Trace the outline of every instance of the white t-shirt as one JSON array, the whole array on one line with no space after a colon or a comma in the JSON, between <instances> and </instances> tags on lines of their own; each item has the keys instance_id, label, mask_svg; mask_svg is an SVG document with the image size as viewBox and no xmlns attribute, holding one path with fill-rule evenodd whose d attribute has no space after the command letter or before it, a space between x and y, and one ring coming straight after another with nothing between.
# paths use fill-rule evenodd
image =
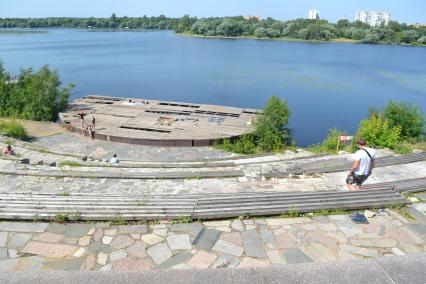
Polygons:
<instances>
[{"instance_id":1,"label":"white t-shirt","mask_svg":"<svg viewBox=\"0 0 426 284\"><path fill-rule=\"evenodd\" d=\"M357 175L367 175L369 171L371 164L371 160L367 153L362 149L359 149L354 155L354 160L356 161L360 161L358 168L353 172ZM365 151L366 149L373 159L375 156L376 151L374 149L370 148L364 147Z\"/></svg>"},{"instance_id":2,"label":"white t-shirt","mask_svg":"<svg viewBox=\"0 0 426 284\"><path fill-rule=\"evenodd\" d=\"M119 162L118 158L114 157L112 157L110 161L112 165L113 164L118 164Z\"/></svg>"}]
</instances>

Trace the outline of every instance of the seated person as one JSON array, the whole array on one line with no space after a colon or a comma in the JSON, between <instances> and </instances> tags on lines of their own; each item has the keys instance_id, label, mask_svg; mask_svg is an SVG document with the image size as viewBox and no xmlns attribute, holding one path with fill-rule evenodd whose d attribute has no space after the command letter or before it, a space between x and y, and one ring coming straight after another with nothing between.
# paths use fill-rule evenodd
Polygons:
<instances>
[{"instance_id":1,"label":"seated person","mask_svg":"<svg viewBox=\"0 0 426 284\"><path fill-rule=\"evenodd\" d=\"M117 159L117 154L114 154L110 161L112 165L113 164L114 166L114 164L118 164L119 162L118 157Z\"/></svg>"},{"instance_id":2,"label":"seated person","mask_svg":"<svg viewBox=\"0 0 426 284\"><path fill-rule=\"evenodd\" d=\"M10 144L8 145L4 148L3 153L5 155L15 155L14 151L11 146Z\"/></svg>"}]
</instances>

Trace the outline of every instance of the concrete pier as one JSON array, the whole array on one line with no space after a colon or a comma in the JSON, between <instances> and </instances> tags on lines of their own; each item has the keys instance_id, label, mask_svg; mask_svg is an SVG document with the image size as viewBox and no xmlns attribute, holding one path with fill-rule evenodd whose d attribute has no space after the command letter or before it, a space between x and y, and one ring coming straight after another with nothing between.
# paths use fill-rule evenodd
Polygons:
<instances>
[{"instance_id":1,"label":"concrete pier","mask_svg":"<svg viewBox=\"0 0 426 284\"><path fill-rule=\"evenodd\" d=\"M226 138L235 138L252 131L254 119L261 110L209 105L139 99L128 99L115 97L95 96L87 96L70 104L66 112L60 114L61 122L70 130L76 132L83 132L78 114L82 112L85 116L85 123L90 124L94 116L96 120L95 139L144 145L169 146L205 146L212 145L215 140Z\"/></svg>"}]
</instances>

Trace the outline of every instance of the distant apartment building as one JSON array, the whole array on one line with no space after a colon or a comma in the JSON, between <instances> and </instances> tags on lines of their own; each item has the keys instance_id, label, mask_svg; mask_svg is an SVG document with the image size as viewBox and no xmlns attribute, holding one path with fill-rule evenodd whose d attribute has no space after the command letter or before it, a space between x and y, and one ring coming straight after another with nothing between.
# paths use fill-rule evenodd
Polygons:
<instances>
[{"instance_id":1,"label":"distant apartment building","mask_svg":"<svg viewBox=\"0 0 426 284\"><path fill-rule=\"evenodd\" d=\"M320 18L319 15L319 11L315 9L310 9L309 12L308 19L314 20L318 20Z\"/></svg>"},{"instance_id":2,"label":"distant apartment building","mask_svg":"<svg viewBox=\"0 0 426 284\"><path fill-rule=\"evenodd\" d=\"M413 26L416 28L421 28L426 27L426 24L417 23L413 23L408 25Z\"/></svg>"},{"instance_id":3,"label":"distant apartment building","mask_svg":"<svg viewBox=\"0 0 426 284\"><path fill-rule=\"evenodd\" d=\"M249 15L248 16L244 16L244 19L248 20L257 19L255 20L260 21L263 19L259 16L255 16Z\"/></svg>"},{"instance_id":4,"label":"distant apartment building","mask_svg":"<svg viewBox=\"0 0 426 284\"><path fill-rule=\"evenodd\" d=\"M363 23L365 23L371 26L378 26L382 24L383 22L386 26L387 25L391 19L391 14L388 12L365 11L356 11L355 21L359 21Z\"/></svg>"}]
</instances>

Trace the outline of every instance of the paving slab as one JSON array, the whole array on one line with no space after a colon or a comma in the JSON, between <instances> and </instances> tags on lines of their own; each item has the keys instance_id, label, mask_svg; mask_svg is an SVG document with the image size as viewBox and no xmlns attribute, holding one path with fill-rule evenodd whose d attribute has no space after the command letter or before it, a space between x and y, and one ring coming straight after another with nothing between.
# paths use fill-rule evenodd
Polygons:
<instances>
[{"instance_id":1,"label":"paving slab","mask_svg":"<svg viewBox=\"0 0 426 284\"><path fill-rule=\"evenodd\" d=\"M45 232L41 234L34 237L33 240L35 241L46 242L57 243L62 240L65 236L61 234L58 234L49 232Z\"/></svg>"},{"instance_id":2,"label":"paving slab","mask_svg":"<svg viewBox=\"0 0 426 284\"><path fill-rule=\"evenodd\" d=\"M193 255L189 252L182 252L166 260L156 267L156 269L167 269L172 267L176 265L184 263L193 257Z\"/></svg>"},{"instance_id":3,"label":"paving slab","mask_svg":"<svg viewBox=\"0 0 426 284\"><path fill-rule=\"evenodd\" d=\"M8 254L7 249L8 248L1 247L0 250L0 260L3 260L7 258L7 252Z\"/></svg>"},{"instance_id":4,"label":"paving slab","mask_svg":"<svg viewBox=\"0 0 426 284\"><path fill-rule=\"evenodd\" d=\"M141 236L142 241L143 241L149 245L153 245L163 241L164 239L164 238L154 234L146 234Z\"/></svg>"},{"instance_id":5,"label":"paving slab","mask_svg":"<svg viewBox=\"0 0 426 284\"><path fill-rule=\"evenodd\" d=\"M109 245L105 245L101 242L97 241L93 241L89 244L88 248L90 251L95 252L99 252L108 253L113 251L113 250Z\"/></svg>"},{"instance_id":6,"label":"paving slab","mask_svg":"<svg viewBox=\"0 0 426 284\"><path fill-rule=\"evenodd\" d=\"M5 247L7 242L8 234L7 232L0 232L0 247Z\"/></svg>"},{"instance_id":7,"label":"paving slab","mask_svg":"<svg viewBox=\"0 0 426 284\"><path fill-rule=\"evenodd\" d=\"M20 248L26 244L32 237L32 235L31 234L23 233L12 233L10 237L9 238L8 245L7 243L8 248L12 248L15 249Z\"/></svg>"},{"instance_id":8,"label":"paving slab","mask_svg":"<svg viewBox=\"0 0 426 284\"><path fill-rule=\"evenodd\" d=\"M115 249L120 249L128 247L134 244L135 242L135 240L129 236L127 235L116 235L112 241L111 240L110 246L114 248Z\"/></svg>"},{"instance_id":9,"label":"paving slab","mask_svg":"<svg viewBox=\"0 0 426 284\"><path fill-rule=\"evenodd\" d=\"M44 266L44 265L48 260L42 257L36 256L30 256L28 257L21 257L19 262L17 266L16 266L14 270L17 271L34 271L34 272L43 270Z\"/></svg>"},{"instance_id":10,"label":"paving slab","mask_svg":"<svg viewBox=\"0 0 426 284\"><path fill-rule=\"evenodd\" d=\"M299 249L286 249L288 250L284 250L282 254L284 259L285 259L286 263L290 264L301 263L313 262L314 261L301 250Z\"/></svg>"},{"instance_id":11,"label":"paving slab","mask_svg":"<svg viewBox=\"0 0 426 284\"><path fill-rule=\"evenodd\" d=\"M248 230L250 231L246 231L242 232L242 235L245 251L246 256L260 258L268 258L264 247L261 239L257 232L254 230Z\"/></svg>"},{"instance_id":12,"label":"paving slab","mask_svg":"<svg viewBox=\"0 0 426 284\"><path fill-rule=\"evenodd\" d=\"M172 254L170 250L167 246L167 245L163 243L159 243L147 249L147 253L158 266L160 264L172 257Z\"/></svg>"},{"instance_id":13,"label":"paving slab","mask_svg":"<svg viewBox=\"0 0 426 284\"><path fill-rule=\"evenodd\" d=\"M31 241L27 243L27 245L23 248L22 252L25 253L33 254L50 258L62 258L69 255L73 254L78 248L77 246L66 245L60 244L44 243L32 241Z\"/></svg>"},{"instance_id":14,"label":"paving slab","mask_svg":"<svg viewBox=\"0 0 426 284\"><path fill-rule=\"evenodd\" d=\"M228 254L239 257L243 255L244 250L243 248L230 242L221 240L218 240L214 246L213 246L212 250Z\"/></svg>"},{"instance_id":15,"label":"paving slab","mask_svg":"<svg viewBox=\"0 0 426 284\"><path fill-rule=\"evenodd\" d=\"M261 229L260 231L261 237L264 243L269 243L274 241L274 239L272 231L268 229Z\"/></svg>"},{"instance_id":16,"label":"paving slab","mask_svg":"<svg viewBox=\"0 0 426 284\"><path fill-rule=\"evenodd\" d=\"M327 223L331 222L330 218L329 218L326 216L313 216L312 219L317 222L322 223Z\"/></svg>"},{"instance_id":17,"label":"paving slab","mask_svg":"<svg viewBox=\"0 0 426 284\"><path fill-rule=\"evenodd\" d=\"M210 251L215 244L218 240L220 236L221 232L217 230L213 229L202 229L196 237L193 242L193 245L201 249L208 251Z\"/></svg>"},{"instance_id":18,"label":"paving slab","mask_svg":"<svg viewBox=\"0 0 426 284\"><path fill-rule=\"evenodd\" d=\"M359 247L354 246L345 244L341 244L343 245L340 245L341 250L352 254L359 255L366 257L378 257L378 251L375 249L370 249Z\"/></svg>"},{"instance_id":19,"label":"paving slab","mask_svg":"<svg viewBox=\"0 0 426 284\"><path fill-rule=\"evenodd\" d=\"M170 249L175 250L188 250L192 249L191 242L190 244L190 239L188 234L175 234L177 235L172 235L167 237L166 239Z\"/></svg>"},{"instance_id":20,"label":"paving slab","mask_svg":"<svg viewBox=\"0 0 426 284\"><path fill-rule=\"evenodd\" d=\"M145 234L147 231L147 226L145 225L128 225L124 226L120 226L118 230L119 234Z\"/></svg>"},{"instance_id":21,"label":"paving slab","mask_svg":"<svg viewBox=\"0 0 426 284\"><path fill-rule=\"evenodd\" d=\"M127 257L127 253L124 249L120 249L120 250L115 251L111 253L110 254L109 258L111 262L115 262L114 261L122 259Z\"/></svg>"},{"instance_id":22,"label":"paving slab","mask_svg":"<svg viewBox=\"0 0 426 284\"><path fill-rule=\"evenodd\" d=\"M237 257L225 254L221 254L211 266L211 268L231 268L235 267L239 264L240 260Z\"/></svg>"},{"instance_id":23,"label":"paving slab","mask_svg":"<svg viewBox=\"0 0 426 284\"><path fill-rule=\"evenodd\" d=\"M46 231L64 235L70 238L79 238L87 234L90 230L92 226L93 225L87 224L61 224L53 223L55 224L51 224L47 227Z\"/></svg>"},{"instance_id":24,"label":"paving slab","mask_svg":"<svg viewBox=\"0 0 426 284\"><path fill-rule=\"evenodd\" d=\"M205 269L209 267L210 267L217 258L217 255L215 254L203 251L199 251L194 255L188 263L190 265L195 268L200 269Z\"/></svg>"},{"instance_id":25,"label":"paving slab","mask_svg":"<svg viewBox=\"0 0 426 284\"><path fill-rule=\"evenodd\" d=\"M49 224L47 223L34 223L14 222L0 222L0 231L16 232L29 233L40 233L44 232Z\"/></svg>"},{"instance_id":26,"label":"paving slab","mask_svg":"<svg viewBox=\"0 0 426 284\"><path fill-rule=\"evenodd\" d=\"M142 258L146 256L146 244L141 241L136 241L133 245L127 248L126 249L127 253L132 256L139 258Z\"/></svg>"},{"instance_id":27,"label":"paving slab","mask_svg":"<svg viewBox=\"0 0 426 284\"><path fill-rule=\"evenodd\" d=\"M46 262L43 266L47 269L55 270L68 271L79 271L81 268L85 260L84 258L73 258L75 259L69 259L61 260L50 262Z\"/></svg>"},{"instance_id":28,"label":"paving slab","mask_svg":"<svg viewBox=\"0 0 426 284\"><path fill-rule=\"evenodd\" d=\"M16 258L15 259L11 259L3 260L0 261L0 272L9 271L13 271L13 270L17 265L20 260L21 259ZM8 282L4 282L0 281L0 283L10 283Z\"/></svg>"},{"instance_id":29,"label":"paving slab","mask_svg":"<svg viewBox=\"0 0 426 284\"><path fill-rule=\"evenodd\" d=\"M113 265L113 270L118 270L122 272L132 272L139 273L144 271L148 271L152 270L154 265L153 264L151 260L147 259L140 259L136 260L128 259L117 260Z\"/></svg>"}]
</instances>

